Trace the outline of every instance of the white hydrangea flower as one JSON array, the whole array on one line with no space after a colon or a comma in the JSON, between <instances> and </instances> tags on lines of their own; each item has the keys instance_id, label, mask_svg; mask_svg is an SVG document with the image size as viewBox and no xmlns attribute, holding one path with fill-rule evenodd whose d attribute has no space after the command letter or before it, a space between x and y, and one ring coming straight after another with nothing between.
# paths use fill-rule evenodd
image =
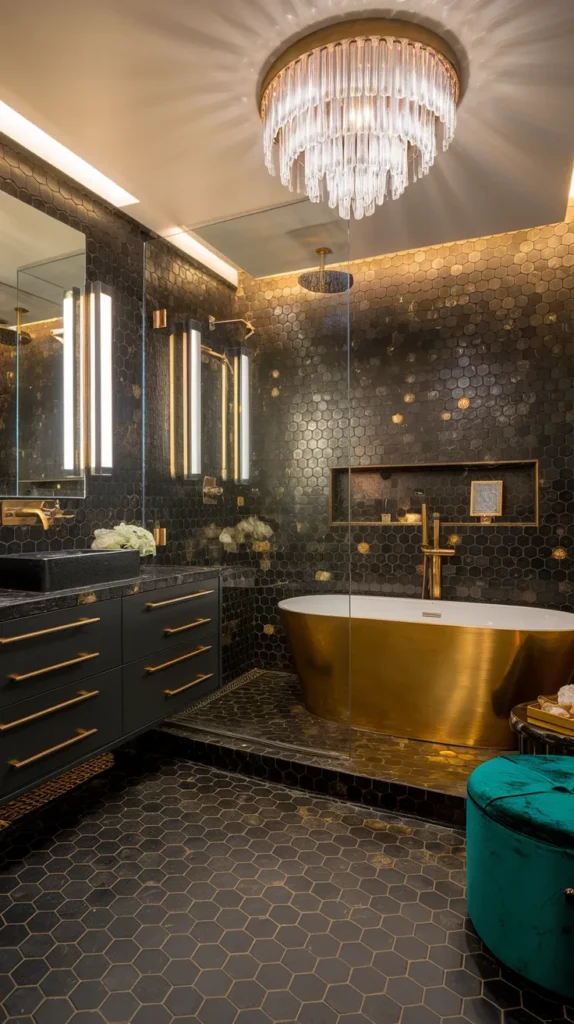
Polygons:
<instances>
[{"instance_id":1,"label":"white hydrangea flower","mask_svg":"<svg viewBox=\"0 0 574 1024\"><path fill-rule=\"evenodd\" d=\"M122 546L120 539L112 529L99 529L95 531L94 540L92 543L92 549L97 550L116 550L121 548Z\"/></svg>"},{"instance_id":2,"label":"white hydrangea flower","mask_svg":"<svg viewBox=\"0 0 574 1024\"><path fill-rule=\"evenodd\" d=\"M156 555L156 545L152 534L144 528L139 526L124 523L115 526L112 530L101 529L95 531L92 548L96 550L106 550L129 549L137 550L142 558L147 555Z\"/></svg>"}]
</instances>

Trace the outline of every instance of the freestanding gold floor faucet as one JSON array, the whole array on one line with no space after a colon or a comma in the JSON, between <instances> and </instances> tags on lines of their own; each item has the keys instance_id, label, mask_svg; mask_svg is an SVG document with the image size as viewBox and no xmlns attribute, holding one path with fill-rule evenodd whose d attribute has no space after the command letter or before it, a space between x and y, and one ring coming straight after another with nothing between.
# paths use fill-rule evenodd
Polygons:
<instances>
[{"instance_id":1,"label":"freestanding gold floor faucet","mask_svg":"<svg viewBox=\"0 0 574 1024\"><path fill-rule=\"evenodd\" d=\"M441 576L442 558L452 556L455 552L454 547L440 548L440 517L438 513L433 513L433 546L429 547L428 518L427 504L422 503L422 550L424 558L423 565L422 598L428 598L438 600L442 598Z\"/></svg>"}]
</instances>

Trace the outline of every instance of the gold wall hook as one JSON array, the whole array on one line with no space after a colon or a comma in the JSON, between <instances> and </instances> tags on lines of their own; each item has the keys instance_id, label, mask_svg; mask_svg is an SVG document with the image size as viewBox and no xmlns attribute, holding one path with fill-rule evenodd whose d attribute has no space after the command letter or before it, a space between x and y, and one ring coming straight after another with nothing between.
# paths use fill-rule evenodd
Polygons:
<instances>
[{"instance_id":1,"label":"gold wall hook","mask_svg":"<svg viewBox=\"0 0 574 1024\"><path fill-rule=\"evenodd\" d=\"M163 329L167 327L167 309L159 309L153 310L152 317L152 323L154 329Z\"/></svg>"},{"instance_id":2,"label":"gold wall hook","mask_svg":"<svg viewBox=\"0 0 574 1024\"><path fill-rule=\"evenodd\" d=\"M153 528L153 535L154 541L157 547L163 547L167 545L167 529L161 527L158 525Z\"/></svg>"}]
</instances>

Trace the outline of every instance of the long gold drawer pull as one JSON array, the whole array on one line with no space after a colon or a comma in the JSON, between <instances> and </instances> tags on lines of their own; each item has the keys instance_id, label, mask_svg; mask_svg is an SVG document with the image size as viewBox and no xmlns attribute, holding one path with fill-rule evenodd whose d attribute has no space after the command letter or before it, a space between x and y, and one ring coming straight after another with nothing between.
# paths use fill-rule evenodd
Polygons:
<instances>
[{"instance_id":1,"label":"long gold drawer pull","mask_svg":"<svg viewBox=\"0 0 574 1024\"><path fill-rule=\"evenodd\" d=\"M144 669L149 675L192 658L201 653L208 651L212 649L212 645L209 646L201 646L191 652L176 658L157 666L149 666Z\"/></svg>"},{"instance_id":2,"label":"long gold drawer pull","mask_svg":"<svg viewBox=\"0 0 574 1024\"><path fill-rule=\"evenodd\" d=\"M24 760L20 761L16 759L8 761L8 764L17 769L25 767L43 758L60 751L72 745L97 733L97 728L88 729L77 729L77 735L59 744L38 753Z\"/></svg>"},{"instance_id":3,"label":"long gold drawer pull","mask_svg":"<svg viewBox=\"0 0 574 1024\"><path fill-rule=\"evenodd\" d=\"M213 673L209 674L198 675L194 680L174 690L168 689L164 689L164 694L168 697L172 697L181 693L195 686L204 681L213 677Z\"/></svg>"},{"instance_id":4,"label":"long gold drawer pull","mask_svg":"<svg viewBox=\"0 0 574 1024\"><path fill-rule=\"evenodd\" d=\"M94 659L100 656L98 651L93 653L82 653L77 657L64 662L51 665L23 674L10 674L8 677L11 681L20 682L46 674Z\"/></svg>"},{"instance_id":5,"label":"long gold drawer pull","mask_svg":"<svg viewBox=\"0 0 574 1024\"><path fill-rule=\"evenodd\" d=\"M17 720L12 721L8 723L0 723L0 732L4 732L42 718L50 714L75 705L99 695L100 690L89 691L80 691L76 697L63 702Z\"/></svg>"},{"instance_id":6,"label":"long gold drawer pull","mask_svg":"<svg viewBox=\"0 0 574 1024\"><path fill-rule=\"evenodd\" d=\"M23 634L5 638L0 638L0 645L7 645L16 642L56 633L85 626L85 625L97 623L102 620L98 617L94 618L84 618L71 623Z\"/></svg>"},{"instance_id":7,"label":"long gold drawer pull","mask_svg":"<svg viewBox=\"0 0 574 1024\"><path fill-rule=\"evenodd\" d=\"M204 624L210 623L213 620L210 618L200 618L192 622L178 627L165 628L163 633L167 636L177 634Z\"/></svg>"},{"instance_id":8,"label":"long gold drawer pull","mask_svg":"<svg viewBox=\"0 0 574 1024\"><path fill-rule=\"evenodd\" d=\"M151 610L162 607L190 600L215 593L215 590L204 590L196 593L158 602L150 602L146 603L145 607Z\"/></svg>"}]
</instances>

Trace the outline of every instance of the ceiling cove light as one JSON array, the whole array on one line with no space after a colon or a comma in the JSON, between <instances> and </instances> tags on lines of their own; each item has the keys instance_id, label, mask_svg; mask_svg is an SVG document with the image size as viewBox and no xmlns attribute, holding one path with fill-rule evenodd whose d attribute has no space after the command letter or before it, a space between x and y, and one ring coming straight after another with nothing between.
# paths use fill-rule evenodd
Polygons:
<instances>
[{"instance_id":1,"label":"ceiling cove light","mask_svg":"<svg viewBox=\"0 0 574 1024\"><path fill-rule=\"evenodd\" d=\"M325 197L343 219L369 217L386 198L398 199L409 183L428 173L437 153L437 137L446 151L454 135L460 87L456 55L438 34L409 22L377 18L342 22L314 32L293 44L274 62L263 79L260 92L260 111L264 127L264 151L266 167L273 176L279 171L282 184L318 203Z\"/></svg>"},{"instance_id":2,"label":"ceiling cove light","mask_svg":"<svg viewBox=\"0 0 574 1024\"><path fill-rule=\"evenodd\" d=\"M116 207L124 207L140 201L77 155L4 103L0 101L0 131L6 135L92 191Z\"/></svg>"},{"instance_id":3,"label":"ceiling cove light","mask_svg":"<svg viewBox=\"0 0 574 1024\"><path fill-rule=\"evenodd\" d=\"M238 286L239 278L237 269L206 247L187 231L175 228L162 235L166 240L210 269L236 287Z\"/></svg>"}]
</instances>

